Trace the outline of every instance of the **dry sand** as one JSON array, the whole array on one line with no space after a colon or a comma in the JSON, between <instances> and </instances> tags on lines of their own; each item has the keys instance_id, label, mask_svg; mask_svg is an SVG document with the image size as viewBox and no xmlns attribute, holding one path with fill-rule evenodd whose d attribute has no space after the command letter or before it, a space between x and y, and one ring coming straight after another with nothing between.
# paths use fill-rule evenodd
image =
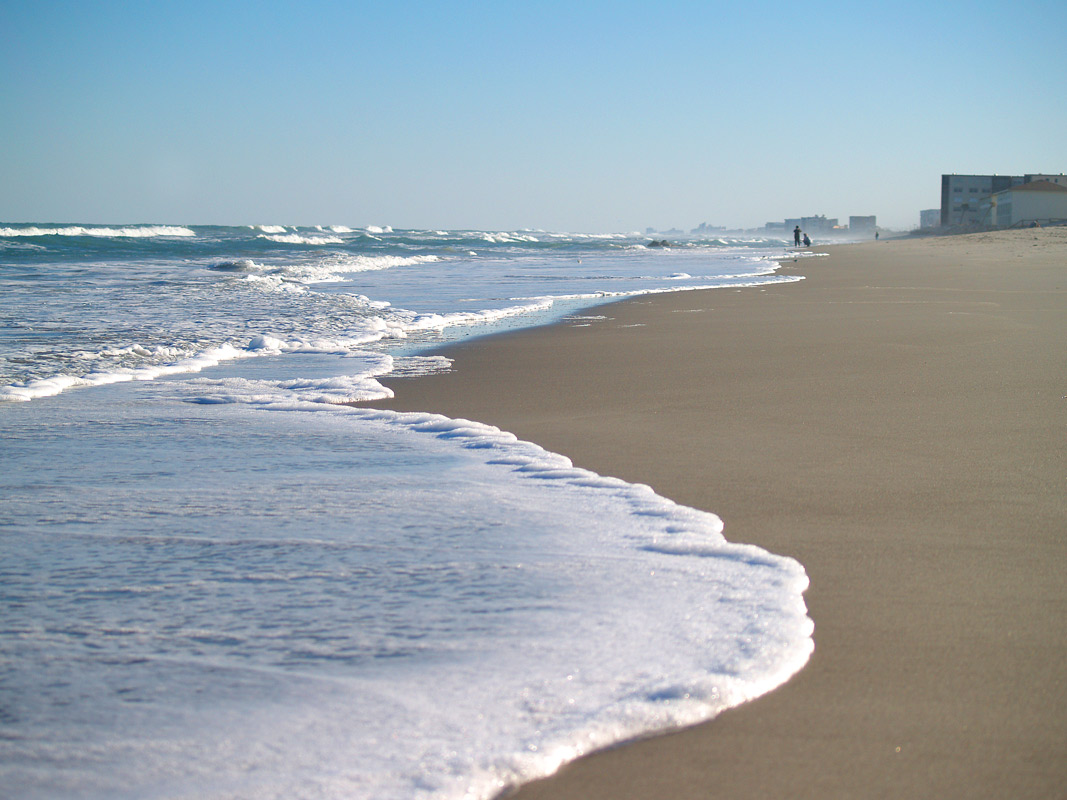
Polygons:
<instances>
[{"instance_id":1,"label":"dry sand","mask_svg":"<svg viewBox=\"0 0 1067 800\"><path fill-rule=\"evenodd\" d=\"M1067 367L1067 229L1044 229L830 247L827 256L785 263L782 271L808 276L804 282L752 289L691 292L632 300L592 311L607 317L585 326L563 324L461 344L444 352L456 359L452 374L390 382L398 397L380 407L437 412L497 425L601 473L651 485L668 498L721 515L730 538L798 558L812 579L806 598L815 625L816 650L808 666L783 687L703 725L591 755L516 793L521 800L583 798L1047 798L1067 796Z\"/></svg>"}]
</instances>

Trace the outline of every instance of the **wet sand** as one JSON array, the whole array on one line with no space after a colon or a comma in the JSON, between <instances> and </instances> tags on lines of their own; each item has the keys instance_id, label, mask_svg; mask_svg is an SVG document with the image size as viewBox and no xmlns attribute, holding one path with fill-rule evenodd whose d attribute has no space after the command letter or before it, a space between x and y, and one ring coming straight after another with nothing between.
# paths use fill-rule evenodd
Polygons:
<instances>
[{"instance_id":1,"label":"wet sand","mask_svg":"<svg viewBox=\"0 0 1067 800\"><path fill-rule=\"evenodd\" d=\"M815 653L806 668L781 688L705 724L594 754L516 792L520 799L624 798L1064 797L1067 785L1067 228L835 246L825 256L784 262L783 272L807 276L801 283L650 296L592 310L603 318L484 338L447 349L455 368L448 374L388 382L397 397L374 406L441 413L497 425L602 474L648 484L670 499L721 515L727 537L798 558L812 579L806 598L815 626Z\"/></svg>"}]
</instances>

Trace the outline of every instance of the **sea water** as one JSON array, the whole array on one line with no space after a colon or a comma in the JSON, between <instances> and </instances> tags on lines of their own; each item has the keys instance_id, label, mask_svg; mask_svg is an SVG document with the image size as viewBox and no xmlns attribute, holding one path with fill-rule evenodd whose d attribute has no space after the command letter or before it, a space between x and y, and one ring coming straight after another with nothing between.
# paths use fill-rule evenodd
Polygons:
<instances>
[{"instance_id":1,"label":"sea water","mask_svg":"<svg viewBox=\"0 0 1067 800\"><path fill-rule=\"evenodd\" d=\"M448 369L429 348L460 337L559 319L610 299L643 293L771 283L782 242L699 239L651 251L638 236L390 230L375 228L0 225L0 744L0 783L9 797L488 798L591 750L640 735L706 719L786 681L810 655L812 626L802 599L808 578L797 562L724 539L720 518L658 497L651 489L575 468L564 458L478 422L338 405L389 394L377 378Z\"/></svg>"}]
</instances>

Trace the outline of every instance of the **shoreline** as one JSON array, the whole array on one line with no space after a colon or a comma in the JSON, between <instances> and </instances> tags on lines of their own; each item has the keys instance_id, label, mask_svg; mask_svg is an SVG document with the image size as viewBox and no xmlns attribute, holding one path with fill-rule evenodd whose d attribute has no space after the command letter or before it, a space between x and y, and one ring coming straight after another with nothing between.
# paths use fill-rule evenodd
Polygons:
<instances>
[{"instance_id":1,"label":"shoreline","mask_svg":"<svg viewBox=\"0 0 1067 800\"><path fill-rule=\"evenodd\" d=\"M1067 409L1062 321L1067 311L1067 229L1041 229L811 248L829 256L782 262L780 273L805 275L801 282L643 296L595 308L605 318L497 334L444 347L455 364L450 374L385 380L397 397L364 405L406 411L430 411L496 425L599 473L650 485L664 497L720 515L729 541L751 543L800 560L812 581L805 598L815 626L815 651L807 666L782 687L700 725L592 754L508 795L525 800L548 798L927 796L966 797L1050 797L1067 783L1067 693L1061 675L1067 649L1067 594L1059 572L1067 565L1064 432Z\"/></svg>"}]
</instances>

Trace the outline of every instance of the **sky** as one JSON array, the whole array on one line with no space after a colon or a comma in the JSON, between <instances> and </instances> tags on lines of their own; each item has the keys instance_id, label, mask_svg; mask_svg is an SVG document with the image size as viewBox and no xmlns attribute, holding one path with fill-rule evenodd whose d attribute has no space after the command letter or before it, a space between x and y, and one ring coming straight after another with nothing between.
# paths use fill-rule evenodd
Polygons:
<instances>
[{"instance_id":1,"label":"sky","mask_svg":"<svg viewBox=\"0 0 1067 800\"><path fill-rule=\"evenodd\" d=\"M0 0L0 220L10 222L338 225L413 228L606 232L710 226L755 227L785 217L875 215L883 228L916 228L920 209L939 207L941 173L1014 174L1067 172L1067 4L1062 0L867 2L600 1L534 2L262 0L108 2L93 0Z\"/></svg>"}]
</instances>

